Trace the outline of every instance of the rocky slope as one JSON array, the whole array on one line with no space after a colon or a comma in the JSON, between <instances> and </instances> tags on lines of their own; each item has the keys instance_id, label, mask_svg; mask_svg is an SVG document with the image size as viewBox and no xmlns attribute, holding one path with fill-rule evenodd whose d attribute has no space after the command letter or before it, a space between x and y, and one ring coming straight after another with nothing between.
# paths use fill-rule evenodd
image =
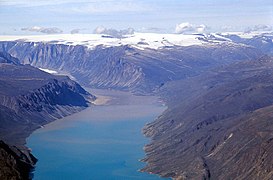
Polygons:
<instances>
[{"instance_id":1,"label":"rocky slope","mask_svg":"<svg viewBox=\"0 0 273 180\"><path fill-rule=\"evenodd\" d=\"M172 177L178 179L228 179L261 179L273 179L273 149L272 133L273 105L272 97L273 87L272 81L273 67L273 58L265 57L255 61L248 61L239 63L217 70L212 71L208 74L177 82L172 82L164 87L161 93L167 102L169 108L155 121L147 125L143 130L146 135L152 138L152 143L146 146L145 149L147 156L144 160L150 164L142 170L159 174L166 177Z\"/></svg>"},{"instance_id":2,"label":"rocky slope","mask_svg":"<svg viewBox=\"0 0 273 180\"><path fill-rule=\"evenodd\" d=\"M100 88L112 88L147 93L151 93L168 81L177 80L197 75L210 68L238 61L253 59L257 58L261 56L261 52L253 47L231 43L212 44L205 46L189 46L185 47L181 46L164 47L159 49L151 49L147 48L144 50L138 49L128 45L113 47L96 46L93 50L81 45L74 46L59 44L39 42L11 41L9 42L2 41L0 44L0 51L5 51L18 58L24 64L31 64L32 66L55 70L59 72L69 73L74 77L82 84L86 86Z\"/></svg>"},{"instance_id":3,"label":"rocky slope","mask_svg":"<svg viewBox=\"0 0 273 180\"><path fill-rule=\"evenodd\" d=\"M87 107L90 101L96 99L75 82L64 76L53 76L29 65L23 65L19 64L19 60L2 51L0 54L0 139L11 145L10 146L1 141L0 148L1 153L0 159L1 163L0 164L1 168L0 177L5 177L8 179L25 179L29 171L36 161L30 153L28 149L24 146L26 138L36 129L54 120L71 114L79 111ZM16 144L16 148L12 146Z\"/></svg>"},{"instance_id":4,"label":"rocky slope","mask_svg":"<svg viewBox=\"0 0 273 180\"><path fill-rule=\"evenodd\" d=\"M10 146L6 144L2 141L0 141L0 179L3 180L19 180L30 179L32 175L28 173L34 168L34 164L36 163L37 159L27 152L23 152L19 149L14 146Z\"/></svg>"}]
</instances>

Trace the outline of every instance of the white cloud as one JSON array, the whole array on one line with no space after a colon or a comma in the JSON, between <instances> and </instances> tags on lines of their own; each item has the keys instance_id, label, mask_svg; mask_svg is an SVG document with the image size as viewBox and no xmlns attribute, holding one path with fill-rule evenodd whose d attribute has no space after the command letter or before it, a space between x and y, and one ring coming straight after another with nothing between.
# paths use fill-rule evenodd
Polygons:
<instances>
[{"instance_id":1,"label":"white cloud","mask_svg":"<svg viewBox=\"0 0 273 180\"><path fill-rule=\"evenodd\" d=\"M188 22L183 22L185 23L177 24L175 29L175 33L179 34L187 32L191 32L194 31L193 25Z\"/></svg>"},{"instance_id":2,"label":"white cloud","mask_svg":"<svg viewBox=\"0 0 273 180\"><path fill-rule=\"evenodd\" d=\"M79 33L81 29L74 29L69 32L72 34L78 34Z\"/></svg>"},{"instance_id":3,"label":"white cloud","mask_svg":"<svg viewBox=\"0 0 273 180\"><path fill-rule=\"evenodd\" d=\"M113 28L108 29L102 26L98 26L94 31L95 34L105 34L111 36L115 38L123 38L124 35L129 35L134 33L134 29L133 28L123 29L125 30L121 30L111 29Z\"/></svg>"},{"instance_id":4,"label":"white cloud","mask_svg":"<svg viewBox=\"0 0 273 180\"><path fill-rule=\"evenodd\" d=\"M188 33L203 33L207 30L207 26L203 24L199 25L190 24L189 22L185 22L183 23L177 24L175 29L175 33L179 34Z\"/></svg>"},{"instance_id":5,"label":"white cloud","mask_svg":"<svg viewBox=\"0 0 273 180\"><path fill-rule=\"evenodd\" d=\"M262 25L254 25L256 26L246 28L245 32L260 31L272 31L273 29L273 27L268 25L264 25L260 24Z\"/></svg>"},{"instance_id":6,"label":"white cloud","mask_svg":"<svg viewBox=\"0 0 273 180\"><path fill-rule=\"evenodd\" d=\"M37 26L35 26L31 27L21 28L22 32L23 31L38 32L48 34L54 34L60 33L64 32L60 29L55 27L49 27L49 28Z\"/></svg>"},{"instance_id":7,"label":"white cloud","mask_svg":"<svg viewBox=\"0 0 273 180\"><path fill-rule=\"evenodd\" d=\"M198 33L204 33L206 31L207 27L206 25L202 24L196 27L197 34Z\"/></svg>"},{"instance_id":8,"label":"white cloud","mask_svg":"<svg viewBox=\"0 0 273 180\"><path fill-rule=\"evenodd\" d=\"M102 34L108 30L106 28L102 26L97 26L99 27L95 28L94 33L97 34Z\"/></svg>"}]
</instances>

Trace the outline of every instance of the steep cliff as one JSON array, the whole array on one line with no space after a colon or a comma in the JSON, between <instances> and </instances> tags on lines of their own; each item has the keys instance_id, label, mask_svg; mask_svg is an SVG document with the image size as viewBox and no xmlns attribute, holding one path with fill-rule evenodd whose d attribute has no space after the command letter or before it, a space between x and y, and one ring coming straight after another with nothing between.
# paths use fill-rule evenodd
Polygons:
<instances>
[{"instance_id":1,"label":"steep cliff","mask_svg":"<svg viewBox=\"0 0 273 180\"><path fill-rule=\"evenodd\" d=\"M182 46L164 47L160 49L151 49L147 48L143 50L128 45L113 47L96 46L93 50L81 45L73 46L69 45L39 42L11 41L7 42L3 41L0 44L0 51L4 51L8 52L19 59L24 64L29 64L33 66L56 70L64 73L68 73L74 77L82 84L90 87L119 89L145 93L151 93L155 91L165 83L169 81L182 79L197 75L211 68L239 61L254 59L261 56L261 52L253 47L231 43L214 44L210 44L206 46L190 46L184 47Z\"/></svg>"},{"instance_id":2,"label":"steep cliff","mask_svg":"<svg viewBox=\"0 0 273 180\"><path fill-rule=\"evenodd\" d=\"M79 111L87 107L91 101L95 99L95 97L87 92L78 84L67 77L61 76L53 76L29 65L23 65L19 64L19 60L4 52L0 52L0 140L5 140L0 142L0 179L28 179L29 173L35 164L36 160L31 154L29 150L24 146L26 138L36 129L54 120L71 114Z\"/></svg>"},{"instance_id":3,"label":"steep cliff","mask_svg":"<svg viewBox=\"0 0 273 180\"><path fill-rule=\"evenodd\" d=\"M27 152L23 152L23 151L14 146L10 146L6 144L2 141L0 139L0 179L3 180L23 180L30 179L31 177L30 172L34 167L35 162L36 164L37 159Z\"/></svg>"},{"instance_id":4,"label":"steep cliff","mask_svg":"<svg viewBox=\"0 0 273 180\"><path fill-rule=\"evenodd\" d=\"M88 106L88 97L90 100L95 99L77 84L66 77L59 77L51 75L28 65L15 65L7 63L0 63L0 82L1 86L0 91L1 121L1 126L0 124L1 131L0 135L1 139L17 144L18 143L22 144L21 139L25 139L31 131L51 121L65 116L78 111ZM21 136L23 129L27 136ZM17 129L17 131L13 130L15 128L20 128L21 130Z\"/></svg>"}]
</instances>

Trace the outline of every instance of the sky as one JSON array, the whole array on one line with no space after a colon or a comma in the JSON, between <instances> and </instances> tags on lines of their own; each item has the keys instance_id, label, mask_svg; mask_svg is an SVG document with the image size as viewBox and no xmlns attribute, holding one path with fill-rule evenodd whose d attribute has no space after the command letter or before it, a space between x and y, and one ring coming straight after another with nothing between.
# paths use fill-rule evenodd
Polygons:
<instances>
[{"instance_id":1,"label":"sky","mask_svg":"<svg viewBox=\"0 0 273 180\"><path fill-rule=\"evenodd\" d=\"M216 32L239 31L272 30L273 24L273 0L0 0L0 35L33 34L68 33L98 33L97 30L111 32L124 33L120 30L140 32L168 33Z\"/></svg>"}]
</instances>

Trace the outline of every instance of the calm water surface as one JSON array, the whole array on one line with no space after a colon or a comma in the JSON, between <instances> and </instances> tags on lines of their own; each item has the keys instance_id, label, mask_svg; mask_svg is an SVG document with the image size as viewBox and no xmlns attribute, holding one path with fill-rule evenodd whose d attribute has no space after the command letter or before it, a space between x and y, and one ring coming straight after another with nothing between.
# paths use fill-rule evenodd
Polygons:
<instances>
[{"instance_id":1,"label":"calm water surface","mask_svg":"<svg viewBox=\"0 0 273 180\"><path fill-rule=\"evenodd\" d=\"M69 179L81 179L85 180L108 179L146 179L150 180L157 179L161 179L157 176L139 172L137 171L146 165L138 160L144 157L143 146L149 142L142 134L141 130L146 123L151 121L161 114L165 108L159 104L149 103L149 99L146 100L131 104L115 104L104 106L97 106L89 108L81 112L54 122L47 125L43 128L36 131L27 139L27 146L31 148L34 155L39 159L34 174L34 179L40 180Z\"/></svg>"}]
</instances>

